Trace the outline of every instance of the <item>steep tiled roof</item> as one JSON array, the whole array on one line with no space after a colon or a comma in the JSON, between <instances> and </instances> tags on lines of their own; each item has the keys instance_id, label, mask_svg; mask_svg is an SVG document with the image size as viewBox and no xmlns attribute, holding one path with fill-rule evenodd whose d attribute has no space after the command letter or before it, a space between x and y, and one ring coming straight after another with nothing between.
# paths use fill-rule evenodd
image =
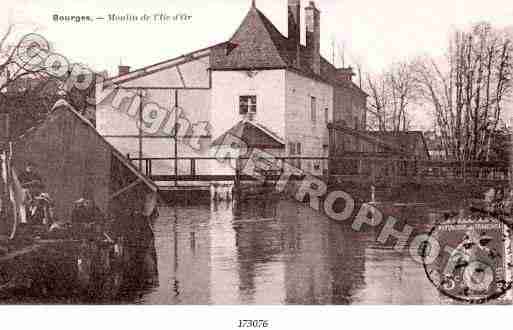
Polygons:
<instances>
[{"instance_id":1,"label":"steep tiled roof","mask_svg":"<svg viewBox=\"0 0 513 330\"><path fill-rule=\"evenodd\" d=\"M180 61L186 61L199 56L210 55L211 70L243 70L288 69L317 80L336 86L342 86L356 91L360 93L366 93L351 81L337 79L337 70L334 65L321 56L320 75L316 74L311 67L310 53L306 46L300 44L300 64L296 65L296 47L294 43L282 34L262 12L253 6L249 11L239 27L230 40L192 53L168 60L125 74L108 79L106 83L120 83L154 73L174 65Z\"/></svg>"},{"instance_id":2,"label":"steep tiled roof","mask_svg":"<svg viewBox=\"0 0 513 330\"><path fill-rule=\"evenodd\" d=\"M287 56L283 51L282 43L284 38L269 20L256 8L252 7L246 16L238 29L226 45L222 45L213 49L211 61L212 69L234 69L267 68L283 68L288 66Z\"/></svg>"},{"instance_id":3,"label":"steep tiled roof","mask_svg":"<svg viewBox=\"0 0 513 330\"><path fill-rule=\"evenodd\" d=\"M227 43L221 44L212 48L211 59L211 69L216 70L243 70L276 69L287 68L315 79L321 80L330 84L343 86L363 92L352 81L342 81L337 78L336 68L321 56L321 72L319 76L312 70L309 51L304 45L300 45L300 63L295 65L296 55L296 47L294 43L283 35L263 13L255 7L252 7L235 33Z\"/></svg>"}]
</instances>

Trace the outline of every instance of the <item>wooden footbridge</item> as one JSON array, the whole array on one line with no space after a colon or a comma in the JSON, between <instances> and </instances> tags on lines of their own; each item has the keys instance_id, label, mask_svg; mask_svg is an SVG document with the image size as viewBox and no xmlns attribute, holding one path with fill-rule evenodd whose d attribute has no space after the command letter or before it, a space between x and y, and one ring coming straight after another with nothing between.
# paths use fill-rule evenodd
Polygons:
<instances>
[{"instance_id":1,"label":"wooden footbridge","mask_svg":"<svg viewBox=\"0 0 513 330\"><path fill-rule=\"evenodd\" d=\"M360 155L356 157L278 157L271 159L258 159L262 166L260 173L265 175L266 179L271 181L279 179L287 164L298 169L297 174L290 175L292 180L301 180L308 174L313 175L331 183L353 183L388 186L399 184L415 183L420 185L429 184L442 184L446 185L455 184L503 186L509 184L512 178L512 169L509 163L476 161L437 161L378 157L371 155ZM150 178L155 182L166 183L185 188L206 186L213 182L227 182L256 181L255 177L245 174L240 170L242 165L237 165L239 169L230 174L215 174L209 173L210 164L221 161L216 158L132 158L131 160ZM249 159L241 157L237 159L223 159L223 161L231 161L238 164L242 164ZM256 165L257 172L260 167Z\"/></svg>"}]
</instances>

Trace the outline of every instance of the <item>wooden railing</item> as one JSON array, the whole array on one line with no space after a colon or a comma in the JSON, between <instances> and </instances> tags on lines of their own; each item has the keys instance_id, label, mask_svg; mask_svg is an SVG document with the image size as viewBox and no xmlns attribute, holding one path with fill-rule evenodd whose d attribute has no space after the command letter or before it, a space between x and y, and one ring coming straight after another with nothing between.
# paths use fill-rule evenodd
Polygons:
<instances>
[{"instance_id":1,"label":"wooden railing","mask_svg":"<svg viewBox=\"0 0 513 330\"><path fill-rule=\"evenodd\" d=\"M473 161L464 161L460 162L450 161L438 161L424 160L370 157L363 158L357 157L338 157L330 159L330 175L348 176L353 175L369 176L373 178L416 178L417 180L428 179L490 180L492 181L497 180L505 181L512 179L512 169L509 163Z\"/></svg>"},{"instance_id":2,"label":"wooden railing","mask_svg":"<svg viewBox=\"0 0 513 330\"><path fill-rule=\"evenodd\" d=\"M245 163L251 158L245 157L236 158L194 157L180 157L176 158L160 157L152 158L129 158L145 175L151 178L164 179L163 181L172 181L174 176L180 180L190 181L204 179L210 177L214 178L233 179L235 171L231 174L219 175L213 175L210 170L213 165L218 167L230 162L234 171L237 166L244 169ZM255 169L264 168L263 172L267 174L280 174L284 169L287 164L308 173L319 175L327 175L328 163L328 158L322 157L274 157L276 158L258 159L258 164Z\"/></svg>"},{"instance_id":3,"label":"wooden railing","mask_svg":"<svg viewBox=\"0 0 513 330\"><path fill-rule=\"evenodd\" d=\"M492 180L510 180L512 176L512 168L508 163L488 162L466 162L421 160L375 157L277 157L268 159L259 159L259 165L266 169L262 172L278 174L283 170L286 163L303 171L317 176L364 177L375 179L390 179L401 178L432 179ZM238 162L242 162L240 166L244 167L244 162L250 159L245 157L237 158L224 158L206 157L200 158L196 157L162 158L157 157L153 158L130 158L136 166L142 165L141 171L149 177L165 181L182 180L191 181L211 178L228 180L233 178L235 174L217 175L212 175L210 169L214 163L231 162L233 167ZM159 167L158 163L163 163Z\"/></svg>"}]
</instances>

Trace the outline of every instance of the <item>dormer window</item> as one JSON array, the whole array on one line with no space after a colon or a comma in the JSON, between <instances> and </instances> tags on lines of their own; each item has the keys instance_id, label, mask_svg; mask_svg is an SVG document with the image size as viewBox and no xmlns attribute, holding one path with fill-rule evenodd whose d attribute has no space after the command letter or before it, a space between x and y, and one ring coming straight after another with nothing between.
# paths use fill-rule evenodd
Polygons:
<instances>
[{"instance_id":1,"label":"dormer window","mask_svg":"<svg viewBox=\"0 0 513 330\"><path fill-rule=\"evenodd\" d=\"M241 115L252 114L256 114L257 110L257 99L256 95L245 95L239 97L239 110Z\"/></svg>"}]
</instances>

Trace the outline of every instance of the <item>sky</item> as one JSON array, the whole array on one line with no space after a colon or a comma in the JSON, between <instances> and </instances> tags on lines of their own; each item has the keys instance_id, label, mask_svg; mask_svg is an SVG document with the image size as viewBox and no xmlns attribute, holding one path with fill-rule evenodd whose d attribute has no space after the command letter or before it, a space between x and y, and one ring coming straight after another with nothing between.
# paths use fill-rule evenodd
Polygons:
<instances>
[{"instance_id":1,"label":"sky","mask_svg":"<svg viewBox=\"0 0 513 330\"><path fill-rule=\"evenodd\" d=\"M251 0L112 0L108 1L94 0L73 1L55 0L0 0L0 32L11 22L18 24L18 36L27 32L36 31L52 42L55 51L67 57L72 62L82 62L97 70L108 70L112 75L120 63L136 68L142 67L221 42L228 40L240 24L251 4ZM421 54L443 55L449 32L454 28L465 27L474 22L487 20L500 27L513 24L513 0L494 0L482 1L444 0L417 1L407 0L386 1L368 0L317 0L316 5L321 11L321 46L323 55L331 60L333 39L337 45L336 64L341 65L340 49L344 49L345 64L361 61L370 72L381 71L387 64ZM109 14L122 15L151 15L163 12L170 16L183 13L193 17L187 21L111 23L106 20L89 23L62 23L52 21L52 15L87 15L105 17ZM256 0L256 5L278 28L283 34L287 35L287 0ZM302 0L302 6L307 5L308 1Z\"/></svg>"},{"instance_id":2,"label":"sky","mask_svg":"<svg viewBox=\"0 0 513 330\"><path fill-rule=\"evenodd\" d=\"M51 42L54 51L63 55L72 63L83 63L95 71L108 71L110 75L116 75L119 63L137 69L228 40L237 29L251 5L251 0L84 0L80 1L48 0L0 0L0 36L10 22L16 24L16 34L9 40L14 44L26 33L37 32ZM384 70L388 64L420 55L444 56L450 31L456 28L465 28L473 23L486 20L500 28L513 25L513 0L489 0L485 1L445 0L416 1L410 0L317 0L316 5L321 11L321 53L331 61L334 41L336 46L335 64L341 67L343 55L345 65L354 65L357 61L362 64L364 72L375 73ZM110 14L119 15L151 16L162 13L168 15L185 14L192 17L187 21L147 22L110 22L106 19L87 23L66 23L52 21L52 15L86 15L106 17ZM287 0L255 0L257 6L277 27L283 34L287 36ZM302 0L302 7L310 1ZM303 44L305 35L303 18Z\"/></svg>"}]
</instances>

